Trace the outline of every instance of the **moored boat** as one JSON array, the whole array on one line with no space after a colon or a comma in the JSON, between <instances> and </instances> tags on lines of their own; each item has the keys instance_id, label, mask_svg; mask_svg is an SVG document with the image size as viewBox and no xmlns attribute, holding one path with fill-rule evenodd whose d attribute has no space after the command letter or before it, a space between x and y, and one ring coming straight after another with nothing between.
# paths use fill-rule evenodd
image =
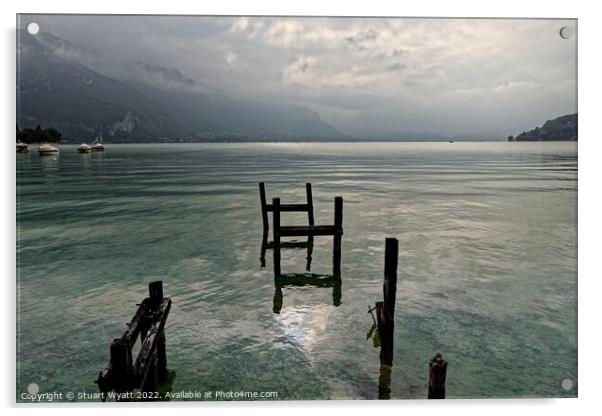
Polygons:
<instances>
[{"instance_id":1,"label":"moored boat","mask_svg":"<svg viewBox=\"0 0 602 416\"><path fill-rule=\"evenodd\" d=\"M85 143L83 143L77 148L78 152L83 153L87 153L91 152L92 148L87 144Z\"/></svg>"},{"instance_id":2,"label":"moored boat","mask_svg":"<svg viewBox=\"0 0 602 416\"><path fill-rule=\"evenodd\" d=\"M94 151L104 151L105 149L105 145L99 142L97 143L96 143L90 148Z\"/></svg>"},{"instance_id":3,"label":"moored boat","mask_svg":"<svg viewBox=\"0 0 602 416\"><path fill-rule=\"evenodd\" d=\"M27 153L29 150L28 145L22 142L17 142L16 145L16 149L17 153Z\"/></svg>"},{"instance_id":4,"label":"moored boat","mask_svg":"<svg viewBox=\"0 0 602 416\"><path fill-rule=\"evenodd\" d=\"M96 139L92 146L92 151L103 151L105 150L105 146L102 142L102 132L99 137L99 138Z\"/></svg>"},{"instance_id":5,"label":"moored boat","mask_svg":"<svg viewBox=\"0 0 602 416\"><path fill-rule=\"evenodd\" d=\"M38 153L41 155L48 155L57 154L59 151L59 149L46 143L44 143L38 147Z\"/></svg>"}]
</instances>

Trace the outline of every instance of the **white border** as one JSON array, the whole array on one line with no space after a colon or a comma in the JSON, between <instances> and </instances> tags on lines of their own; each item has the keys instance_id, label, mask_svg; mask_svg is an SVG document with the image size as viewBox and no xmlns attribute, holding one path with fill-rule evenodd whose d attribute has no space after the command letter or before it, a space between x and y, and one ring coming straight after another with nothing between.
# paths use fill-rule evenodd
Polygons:
<instances>
[{"instance_id":1,"label":"white border","mask_svg":"<svg viewBox=\"0 0 602 416\"><path fill-rule=\"evenodd\" d=\"M495 2L464 0L445 1L421 0L416 2L352 1L298 0L294 2L259 0L221 0L217 2L170 0L157 1L73 0L15 0L2 2L0 18L2 23L3 47L1 116L4 136L2 142L9 149L2 152L2 231L2 264L4 268L2 279L2 341L0 345L4 371L0 381L1 406L8 408L8 414L31 414L37 409L45 414L77 414L104 415L108 412L122 414L162 414L168 411L190 414L232 414L240 412L253 415L324 413L332 413L338 410L359 415L374 412L388 412L395 414L414 412L453 415L505 415L515 412L564 416L570 413L599 413L598 394L600 387L598 348L601 344L600 299L602 277L598 271L601 232L599 203L602 187L599 182L602 134L599 103L602 97L600 86L600 48L602 17L595 6L596 2L551 0L543 1L508 0ZM579 191L579 399L529 400L483 400L376 402L367 401L355 402L220 403L166 404L140 406L82 407L63 405L39 407L15 406L15 159L12 144L15 122L15 13L102 13L139 14L204 14L402 16L578 18L579 22ZM177 407L169 411L166 407Z\"/></svg>"}]
</instances>

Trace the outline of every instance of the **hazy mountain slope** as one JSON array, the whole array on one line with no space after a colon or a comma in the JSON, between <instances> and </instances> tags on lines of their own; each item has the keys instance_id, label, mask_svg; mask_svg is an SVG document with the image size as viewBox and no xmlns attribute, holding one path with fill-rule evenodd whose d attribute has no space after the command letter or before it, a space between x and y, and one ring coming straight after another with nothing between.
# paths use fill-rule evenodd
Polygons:
<instances>
[{"instance_id":1,"label":"hazy mountain slope","mask_svg":"<svg viewBox=\"0 0 602 416\"><path fill-rule=\"evenodd\" d=\"M576 141L578 134L578 113L561 116L551 120L547 120L542 126L520 134L515 138L510 137L509 140L514 141Z\"/></svg>"},{"instance_id":2,"label":"hazy mountain slope","mask_svg":"<svg viewBox=\"0 0 602 416\"><path fill-rule=\"evenodd\" d=\"M185 129L169 116L163 107L135 88L126 84L104 76L76 62L65 59L53 53L52 49L39 42L25 31L21 31L18 54L17 111L17 121L20 127L34 127L40 125L59 129L65 138L84 137L95 137L101 131L105 137L131 138L172 136L187 133Z\"/></svg>"},{"instance_id":3,"label":"hazy mountain slope","mask_svg":"<svg viewBox=\"0 0 602 416\"><path fill-rule=\"evenodd\" d=\"M199 137L207 139L224 139L271 140L302 139L307 140L330 139L341 139L346 137L330 125L322 120L317 113L305 107L280 103L279 104L241 100L235 100L222 95L191 92L182 89L170 90L160 90L138 82L135 86L157 101L164 104L172 117L180 123L189 127Z\"/></svg>"},{"instance_id":4,"label":"hazy mountain slope","mask_svg":"<svg viewBox=\"0 0 602 416\"><path fill-rule=\"evenodd\" d=\"M278 103L263 103L231 99L220 95L199 93L189 89L160 90L138 82L122 82L103 75L76 61L77 53L64 55L65 46L74 51L78 46L50 34L29 35L25 30L19 32L17 99L17 122L21 128L37 126L54 127L61 131L64 139L92 138L102 132L104 137L119 140L297 140L340 139L346 137L321 119L317 113L305 107Z\"/></svg>"}]
</instances>

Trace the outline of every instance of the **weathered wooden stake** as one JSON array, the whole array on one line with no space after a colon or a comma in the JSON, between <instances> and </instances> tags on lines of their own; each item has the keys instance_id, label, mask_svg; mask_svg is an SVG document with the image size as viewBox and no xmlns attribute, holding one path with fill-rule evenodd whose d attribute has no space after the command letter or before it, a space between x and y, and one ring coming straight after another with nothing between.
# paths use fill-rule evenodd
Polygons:
<instances>
[{"instance_id":1,"label":"weathered wooden stake","mask_svg":"<svg viewBox=\"0 0 602 416\"><path fill-rule=\"evenodd\" d=\"M268 214L267 207L265 188L264 182L260 182L259 184L260 196L261 208L263 227L263 234L267 237L269 230Z\"/></svg>"},{"instance_id":2,"label":"weathered wooden stake","mask_svg":"<svg viewBox=\"0 0 602 416\"><path fill-rule=\"evenodd\" d=\"M335 197L334 210L334 227L335 229L333 241L333 275L336 277L340 277L341 271L341 247L343 230L342 226L343 222L343 197Z\"/></svg>"},{"instance_id":3,"label":"weathered wooden stake","mask_svg":"<svg viewBox=\"0 0 602 416\"><path fill-rule=\"evenodd\" d=\"M100 373L96 382L102 394L102 400L106 401L107 393L113 390L120 393L131 392L135 389L140 388L144 391L156 391L157 381L167 381L167 365L165 333L164 328L172 304L171 299L163 297L163 291L162 280L149 283L149 296L142 301L132 320L128 323L127 328L122 337L114 340L110 347L110 362ZM136 341L140 335L141 347L135 362L132 358L132 347ZM129 397L123 400L132 399Z\"/></svg>"},{"instance_id":4,"label":"weathered wooden stake","mask_svg":"<svg viewBox=\"0 0 602 416\"><path fill-rule=\"evenodd\" d=\"M272 206L273 206L273 250L274 272L275 277L280 276L281 272L281 267L280 238L280 198L274 198Z\"/></svg>"},{"instance_id":5,"label":"weathered wooden stake","mask_svg":"<svg viewBox=\"0 0 602 416\"><path fill-rule=\"evenodd\" d=\"M445 399L445 385L446 379L447 361L445 361L440 353L438 353L429 361L429 374L428 395L428 399Z\"/></svg>"},{"instance_id":6,"label":"weathered wooden stake","mask_svg":"<svg viewBox=\"0 0 602 416\"><path fill-rule=\"evenodd\" d=\"M312 188L311 183L306 183L306 196L308 215L308 224L311 226L315 225L314 224L314 218L313 203Z\"/></svg>"},{"instance_id":7,"label":"weathered wooden stake","mask_svg":"<svg viewBox=\"0 0 602 416\"><path fill-rule=\"evenodd\" d=\"M160 382L164 382L167 378L167 366L166 345L166 341L165 332L163 328L159 335L157 347L157 360L158 374L158 378Z\"/></svg>"},{"instance_id":8,"label":"weathered wooden stake","mask_svg":"<svg viewBox=\"0 0 602 416\"><path fill-rule=\"evenodd\" d=\"M114 390L119 393L127 392L133 390L133 365L131 347L126 340L119 338L111 342L110 351L110 363L112 370L112 375L114 382Z\"/></svg>"},{"instance_id":9,"label":"weathered wooden stake","mask_svg":"<svg viewBox=\"0 0 602 416\"><path fill-rule=\"evenodd\" d=\"M378 329L381 342L381 364L392 366L393 358L394 320L395 310L397 276L398 254L398 241L394 238L387 238L385 242L385 261L383 291L383 302L375 302Z\"/></svg>"},{"instance_id":10,"label":"weathered wooden stake","mask_svg":"<svg viewBox=\"0 0 602 416\"><path fill-rule=\"evenodd\" d=\"M393 327L387 323L384 302L379 301L375 303L375 309L379 336L381 344L381 348L380 355L381 365L386 365L391 366L393 361Z\"/></svg>"},{"instance_id":11,"label":"weathered wooden stake","mask_svg":"<svg viewBox=\"0 0 602 416\"><path fill-rule=\"evenodd\" d=\"M157 310L163 300L163 290L162 281L155 281L149 283L149 300L150 304L149 305L152 310Z\"/></svg>"},{"instance_id":12,"label":"weathered wooden stake","mask_svg":"<svg viewBox=\"0 0 602 416\"><path fill-rule=\"evenodd\" d=\"M397 270L398 264L398 240L394 238L386 238L385 245L385 263L384 274L383 295L385 316L387 325L394 326L394 317L396 298Z\"/></svg>"}]
</instances>

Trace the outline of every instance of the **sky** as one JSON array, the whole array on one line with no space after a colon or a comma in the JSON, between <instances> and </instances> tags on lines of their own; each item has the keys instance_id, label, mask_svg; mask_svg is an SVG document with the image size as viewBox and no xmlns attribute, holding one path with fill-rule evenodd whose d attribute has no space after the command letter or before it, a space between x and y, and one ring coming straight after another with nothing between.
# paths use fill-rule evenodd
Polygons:
<instances>
[{"instance_id":1,"label":"sky","mask_svg":"<svg viewBox=\"0 0 602 416\"><path fill-rule=\"evenodd\" d=\"M307 106L340 131L355 137L385 135L398 132L428 132L446 135L463 135L470 138L503 137L533 128L548 119L577 111L577 24L575 20L527 19L349 18L204 16L23 15L18 23L21 28L33 21L39 24L41 35L50 33L63 39L60 50L66 57L75 59L105 75L124 80L150 83L161 88L190 90L261 101L294 103ZM559 30L567 25L573 33L569 39L561 38Z\"/></svg>"}]
</instances>

